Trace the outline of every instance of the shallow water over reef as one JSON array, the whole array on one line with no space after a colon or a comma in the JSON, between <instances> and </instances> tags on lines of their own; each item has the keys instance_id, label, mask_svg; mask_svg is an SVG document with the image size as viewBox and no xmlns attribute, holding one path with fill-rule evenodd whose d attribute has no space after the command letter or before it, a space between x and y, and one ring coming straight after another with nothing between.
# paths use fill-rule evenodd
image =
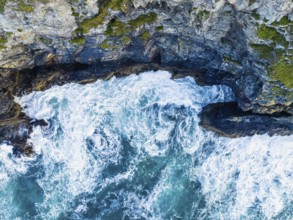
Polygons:
<instances>
[{"instance_id":1,"label":"shallow water over reef","mask_svg":"<svg viewBox=\"0 0 293 220\"><path fill-rule=\"evenodd\" d=\"M234 99L231 90L224 86L200 87L189 77L172 81L170 72L157 71L97 82L85 85L71 84L56 86L43 92L35 92L17 99L26 114L33 118L47 120L48 127L35 127L29 141L33 144L36 154L31 158L16 158L12 156L11 147L4 144L0 145L0 219L293 219L293 136L283 137L270 137L266 135L235 139L220 138L198 126L198 114L206 104L214 102L226 102Z\"/></svg>"}]
</instances>

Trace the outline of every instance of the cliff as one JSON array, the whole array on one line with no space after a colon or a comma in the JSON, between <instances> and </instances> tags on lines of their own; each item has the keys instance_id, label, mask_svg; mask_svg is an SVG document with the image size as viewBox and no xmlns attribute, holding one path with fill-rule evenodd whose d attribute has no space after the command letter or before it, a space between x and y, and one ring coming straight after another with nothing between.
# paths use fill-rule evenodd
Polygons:
<instances>
[{"instance_id":1,"label":"cliff","mask_svg":"<svg viewBox=\"0 0 293 220\"><path fill-rule=\"evenodd\" d=\"M29 134L30 128L29 119L21 113L20 107L13 102L13 96L34 90L43 90L55 84L62 84L73 81L83 83L90 82L99 78L106 78L114 74L121 75L133 73L147 69L167 69L177 77L188 75L195 77L196 81L203 85L224 84L230 86L235 94L238 110L257 116L262 114L286 117L290 126L284 134L292 134L293 91L293 2L289 0L272 1L268 0L167 0L67 0L2 0L0 6L0 117L3 134L0 140L12 139L5 131L14 119L15 131L23 130ZM18 143L24 144L22 139Z\"/></svg>"}]
</instances>

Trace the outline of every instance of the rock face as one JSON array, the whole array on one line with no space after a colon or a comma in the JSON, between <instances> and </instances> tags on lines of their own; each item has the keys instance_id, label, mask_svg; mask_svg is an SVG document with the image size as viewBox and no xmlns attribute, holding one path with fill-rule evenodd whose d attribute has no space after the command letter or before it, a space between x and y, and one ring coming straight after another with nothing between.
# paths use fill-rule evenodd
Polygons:
<instances>
[{"instance_id":1,"label":"rock face","mask_svg":"<svg viewBox=\"0 0 293 220\"><path fill-rule=\"evenodd\" d=\"M12 100L12 95L33 90L42 90L53 84L71 81L88 82L101 77L108 77L114 74L132 73L149 68L168 69L178 76L186 74L194 76L198 82L205 85L224 84L232 88L236 96L238 107L245 111L251 111L258 114L270 114L284 112L293 115L293 2L289 0L270 1L266 0L167 0L59 0L5 0L0 2L0 117L0 121L18 117L20 111Z\"/></svg>"},{"instance_id":2,"label":"rock face","mask_svg":"<svg viewBox=\"0 0 293 220\"><path fill-rule=\"evenodd\" d=\"M276 134L283 135L288 135L292 134L293 130L293 117L288 117L288 114L284 113L280 114L270 115L265 114L261 115L255 114L250 111L246 112L241 111L237 106L236 101L231 103L221 103L211 104L203 108L203 109L200 115L201 119L200 124L205 128L213 131L222 136L231 137L233 138L238 137L251 136L257 134L261 135L266 133L270 135Z\"/></svg>"}]
</instances>

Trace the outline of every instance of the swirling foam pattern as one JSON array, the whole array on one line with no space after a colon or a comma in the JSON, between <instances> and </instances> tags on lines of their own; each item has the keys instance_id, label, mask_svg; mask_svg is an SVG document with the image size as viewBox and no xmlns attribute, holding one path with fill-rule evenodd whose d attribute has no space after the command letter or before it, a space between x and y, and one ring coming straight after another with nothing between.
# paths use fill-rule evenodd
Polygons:
<instances>
[{"instance_id":1,"label":"swirling foam pattern","mask_svg":"<svg viewBox=\"0 0 293 220\"><path fill-rule=\"evenodd\" d=\"M157 71L97 82L85 85L71 84L53 87L43 92L35 92L15 99L22 105L24 112L32 118L47 120L48 127L34 127L30 140L36 152L33 158L16 158L12 155L11 146L4 144L0 145L0 179L1 183L0 202L0 219L195 219L292 219L293 173L292 159L293 155L292 143L293 137L277 137L259 136L235 139L220 138L198 126L198 114L204 105L213 102L233 101L230 89L224 86L202 87L197 86L191 77L172 81L170 72Z\"/></svg>"}]
</instances>

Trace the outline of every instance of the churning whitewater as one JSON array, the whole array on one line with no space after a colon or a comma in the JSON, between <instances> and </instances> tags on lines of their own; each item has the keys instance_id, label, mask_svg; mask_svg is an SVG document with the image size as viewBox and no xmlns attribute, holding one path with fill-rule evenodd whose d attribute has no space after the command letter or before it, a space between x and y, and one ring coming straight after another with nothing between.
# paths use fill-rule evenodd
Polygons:
<instances>
[{"instance_id":1,"label":"churning whitewater","mask_svg":"<svg viewBox=\"0 0 293 220\"><path fill-rule=\"evenodd\" d=\"M69 84L62 86L55 86L43 92L35 92L16 99L21 105L28 116L35 119L45 119L49 126L34 128L29 141L34 146L35 154L32 158L21 157L17 158L12 155L12 147L6 144L0 145L0 219L129 219L288 219L293 219L293 166L292 162L293 152L293 137L270 137L266 135L235 139L220 138L198 126L199 119L198 114L206 103L232 101L233 97L231 90L224 86L200 87L189 77L173 80L170 73L163 71L156 71L103 81L99 80L94 83L85 85Z\"/></svg>"}]
</instances>

